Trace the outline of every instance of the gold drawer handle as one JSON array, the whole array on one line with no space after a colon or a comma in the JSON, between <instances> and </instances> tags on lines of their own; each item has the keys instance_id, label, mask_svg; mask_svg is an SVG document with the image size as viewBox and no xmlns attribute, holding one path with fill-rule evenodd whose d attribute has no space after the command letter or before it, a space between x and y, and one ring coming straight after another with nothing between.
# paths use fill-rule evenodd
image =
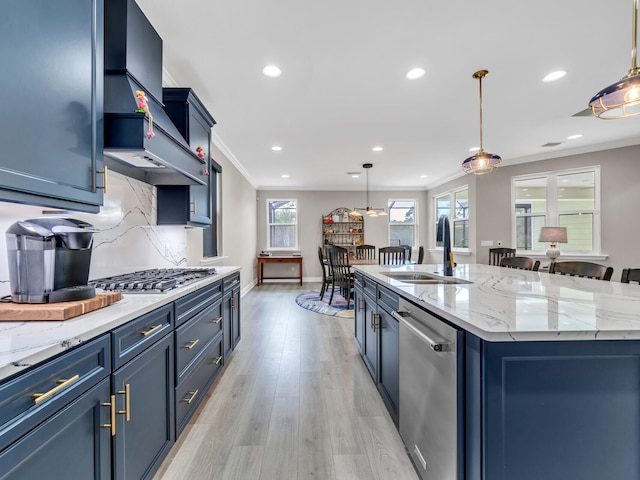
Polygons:
<instances>
[{"instance_id":1,"label":"gold drawer handle","mask_svg":"<svg viewBox=\"0 0 640 480\"><path fill-rule=\"evenodd\" d=\"M104 428L110 428L111 432L111 436L115 436L116 432L116 404L115 395L111 395L110 399L111 401L106 403L102 403L102 406L110 406L110 423L104 424L101 426Z\"/></svg>"},{"instance_id":2,"label":"gold drawer handle","mask_svg":"<svg viewBox=\"0 0 640 480\"><path fill-rule=\"evenodd\" d=\"M196 214L197 208L197 204L195 198L192 203L193 203L193 211L191 212L190 213L194 215Z\"/></svg>"},{"instance_id":3,"label":"gold drawer handle","mask_svg":"<svg viewBox=\"0 0 640 480\"><path fill-rule=\"evenodd\" d=\"M376 324L376 321L379 317L379 315L375 313L372 313L371 318L371 327L374 333L378 328L379 330L379 324Z\"/></svg>"},{"instance_id":4,"label":"gold drawer handle","mask_svg":"<svg viewBox=\"0 0 640 480\"><path fill-rule=\"evenodd\" d=\"M32 395L35 406L42 402L64 389L79 379L79 374L77 374L72 377L68 379L61 379L57 381L58 385L50 390L44 393L36 393Z\"/></svg>"},{"instance_id":5,"label":"gold drawer handle","mask_svg":"<svg viewBox=\"0 0 640 480\"><path fill-rule=\"evenodd\" d=\"M217 365L219 365L223 358L222 356L218 356L212 363L212 364Z\"/></svg>"},{"instance_id":6,"label":"gold drawer handle","mask_svg":"<svg viewBox=\"0 0 640 480\"><path fill-rule=\"evenodd\" d=\"M108 168L105 164L103 171L98 171L95 173L99 174L103 174L103 186L96 186L97 189L103 189L105 195L106 194L108 193L107 177L108 179Z\"/></svg>"},{"instance_id":7,"label":"gold drawer handle","mask_svg":"<svg viewBox=\"0 0 640 480\"><path fill-rule=\"evenodd\" d=\"M116 413L120 414L124 414L125 415L125 419L128 423L130 420L130 384L125 384L125 390L118 391L117 393L120 394L124 394L125 396L125 410L121 410Z\"/></svg>"},{"instance_id":8,"label":"gold drawer handle","mask_svg":"<svg viewBox=\"0 0 640 480\"><path fill-rule=\"evenodd\" d=\"M232 308L233 310L237 310L238 308L238 296L236 295L234 295L231 300L232 300Z\"/></svg>"},{"instance_id":9,"label":"gold drawer handle","mask_svg":"<svg viewBox=\"0 0 640 480\"><path fill-rule=\"evenodd\" d=\"M147 336L153 333L159 329L162 328L163 324L159 324L150 328L150 329L146 331L140 332L142 336L146 337Z\"/></svg>"},{"instance_id":10,"label":"gold drawer handle","mask_svg":"<svg viewBox=\"0 0 640 480\"><path fill-rule=\"evenodd\" d=\"M187 399L184 400L186 403L191 404L192 402L196 397L199 391L197 388L196 390L192 392L188 392L191 396Z\"/></svg>"},{"instance_id":11,"label":"gold drawer handle","mask_svg":"<svg viewBox=\"0 0 640 480\"><path fill-rule=\"evenodd\" d=\"M195 339L197 340L190 341L189 344L185 345L184 348L191 349L199 342L199 339Z\"/></svg>"},{"instance_id":12,"label":"gold drawer handle","mask_svg":"<svg viewBox=\"0 0 640 480\"><path fill-rule=\"evenodd\" d=\"M215 318L212 322L212 323L217 324L218 324L222 321L222 317L219 317Z\"/></svg>"}]
</instances>

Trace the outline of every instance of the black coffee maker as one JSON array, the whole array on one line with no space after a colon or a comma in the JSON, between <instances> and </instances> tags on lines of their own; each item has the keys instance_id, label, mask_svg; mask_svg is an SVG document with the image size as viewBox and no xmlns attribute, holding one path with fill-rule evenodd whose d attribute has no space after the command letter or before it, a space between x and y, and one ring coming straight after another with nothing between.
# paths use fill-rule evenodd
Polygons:
<instances>
[{"instance_id":1,"label":"black coffee maker","mask_svg":"<svg viewBox=\"0 0 640 480\"><path fill-rule=\"evenodd\" d=\"M93 226L84 221L68 218L48 218L44 217L15 222L6 232L10 284L12 301L18 303L52 303L87 299L95 297L95 288L87 285L92 251Z\"/></svg>"}]
</instances>

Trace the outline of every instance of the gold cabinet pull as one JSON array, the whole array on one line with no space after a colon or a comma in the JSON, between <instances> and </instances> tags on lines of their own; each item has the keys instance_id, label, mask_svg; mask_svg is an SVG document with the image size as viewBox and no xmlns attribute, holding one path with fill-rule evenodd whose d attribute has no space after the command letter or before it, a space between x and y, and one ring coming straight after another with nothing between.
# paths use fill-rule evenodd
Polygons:
<instances>
[{"instance_id":1,"label":"gold cabinet pull","mask_svg":"<svg viewBox=\"0 0 640 480\"><path fill-rule=\"evenodd\" d=\"M376 320L380 317L378 314L374 313L372 313L371 318L371 325L374 333L375 332L376 332L379 327L379 324L376 324Z\"/></svg>"},{"instance_id":2,"label":"gold cabinet pull","mask_svg":"<svg viewBox=\"0 0 640 480\"><path fill-rule=\"evenodd\" d=\"M193 212L192 210L191 214L195 215L197 210L197 206L196 199L194 199L192 203L193 203Z\"/></svg>"},{"instance_id":3,"label":"gold cabinet pull","mask_svg":"<svg viewBox=\"0 0 640 480\"><path fill-rule=\"evenodd\" d=\"M222 321L222 317L219 317L215 318L212 322L212 323L217 324L218 324Z\"/></svg>"},{"instance_id":4,"label":"gold cabinet pull","mask_svg":"<svg viewBox=\"0 0 640 480\"><path fill-rule=\"evenodd\" d=\"M362 298L358 298L358 311L362 310L364 307L364 302Z\"/></svg>"},{"instance_id":5,"label":"gold cabinet pull","mask_svg":"<svg viewBox=\"0 0 640 480\"><path fill-rule=\"evenodd\" d=\"M158 324L160 325L152 326L149 330L140 332L142 336L146 336L145 337L151 334L159 329L164 325L162 324Z\"/></svg>"},{"instance_id":6,"label":"gold cabinet pull","mask_svg":"<svg viewBox=\"0 0 640 480\"><path fill-rule=\"evenodd\" d=\"M107 186L108 168L105 164L103 169L102 171L98 171L95 173L99 174L103 174L103 186L96 186L96 188L105 190L104 191L104 195L108 193Z\"/></svg>"},{"instance_id":7,"label":"gold cabinet pull","mask_svg":"<svg viewBox=\"0 0 640 480\"><path fill-rule=\"evenodd\" d=\"M61 379L57 381L58 385L50 390L44 393L36 393L32 395L35 406L42 402L64 389L79 379L79 374L77 374L68 379Z\"/></svg>"},{"instance_id":8,"label":"gold cabinet pull","mask_svg":"<svg viewBox=\"0 0 640 480\"><path fill-rule=\"evenodd\" d=\"M185 344L184 348L191 349L199 342L199 339L198 339L190 341L186 346Z\"/></svg>"},{"instance_id":9,"label":"gold cabinet pull","mask_svg":"<svg viewBox=\"0 0 640 480\"><path fill-rule=\"evenodd\" d=\"M122 410L116 412L119 414L123 414L125 415L125 419L128 423L130 420L130 384L125 384L125 390L121 390L116 393L123 395L122 394L126 395L125 396L125 410Z\"/></svg>"},{"instance_id":10,"label":"gold cabinet pull","mask_svg":"<svg viewBox=\"0 0 640 480\"><path fill-rule=\"evenodd\" d=\"M188 394L191 396L187 399L186 397L184 401L189 404L191 404L193 400L194 400L199 392L199 391L197 388L196 390L192 392L188 392Z\"/></svg>"},{"instance_id":11,"label":"gold cabinet pull","mask_svg":"<svg viewBox=\"0 0 640 480\"><path fill-rule=\"evenodd\" d=\"M110 423L104 424L101 426L104 428L110 428L111 436L115 436L116 432L116 404L115 395L110 395L110 402L102 403L102 406L110 406Z\"/></svg>"},{"instance_id":12,"label":"gold cabinet pull","mask_svg":"<svg viewBox=\"0 0 640 480\"><path fill-rule=\"evenodd\" d=\"M232 308L233 310L237 310L238 308L238 297L239 296L235 295L231 297L232 303Z\"/></svg>"},{"instance_id":13,"label":"gold cabinet pull","mask_svg":"<svg viewBox=\"0 0 640 480\"><path fill-rule=\"evenodd\" d=\"M212 364L217 365L219 365L223 358L222 356L218 356L212 363Z\"/></svg>"}]
</instances>

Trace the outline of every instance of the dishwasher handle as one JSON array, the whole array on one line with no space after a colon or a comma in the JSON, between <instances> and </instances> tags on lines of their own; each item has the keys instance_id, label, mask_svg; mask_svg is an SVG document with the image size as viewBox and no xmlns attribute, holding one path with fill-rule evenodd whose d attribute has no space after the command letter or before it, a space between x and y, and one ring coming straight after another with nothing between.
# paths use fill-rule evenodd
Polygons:
<instances>
[{"instance_id":1,"label":"dishwasher handle","mask_svg":"<svg viewBox=\"0 0 640 480\"><path fill-rule=\"evenodd\" d=\"M415 335L430 346L435 352L442 352L446 351L451 344L450 342L437 341L422 332L405 319L405 317L410 315L409 312L399 311L392 311L392 316L395 318L404 326Z\"/></svg>"}]
</instances>

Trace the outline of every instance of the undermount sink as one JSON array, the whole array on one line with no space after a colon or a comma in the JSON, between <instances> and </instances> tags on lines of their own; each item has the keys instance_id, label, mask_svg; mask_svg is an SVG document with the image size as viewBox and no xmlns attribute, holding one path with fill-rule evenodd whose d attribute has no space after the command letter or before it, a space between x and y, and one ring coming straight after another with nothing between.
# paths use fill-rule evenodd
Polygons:
<instances>
[{"instance_id":1,"label":"undermount sink","mask_svg":"<svg viewBox=\"0 0 640 480\"><path fill-rule=\"evenodd\" d=\"M451 277L445 277L418 272L384 272L381 274L390 278L404 283L417 284L470 284L473 283L469 281Z\"/></svg>"}]
</instances>

